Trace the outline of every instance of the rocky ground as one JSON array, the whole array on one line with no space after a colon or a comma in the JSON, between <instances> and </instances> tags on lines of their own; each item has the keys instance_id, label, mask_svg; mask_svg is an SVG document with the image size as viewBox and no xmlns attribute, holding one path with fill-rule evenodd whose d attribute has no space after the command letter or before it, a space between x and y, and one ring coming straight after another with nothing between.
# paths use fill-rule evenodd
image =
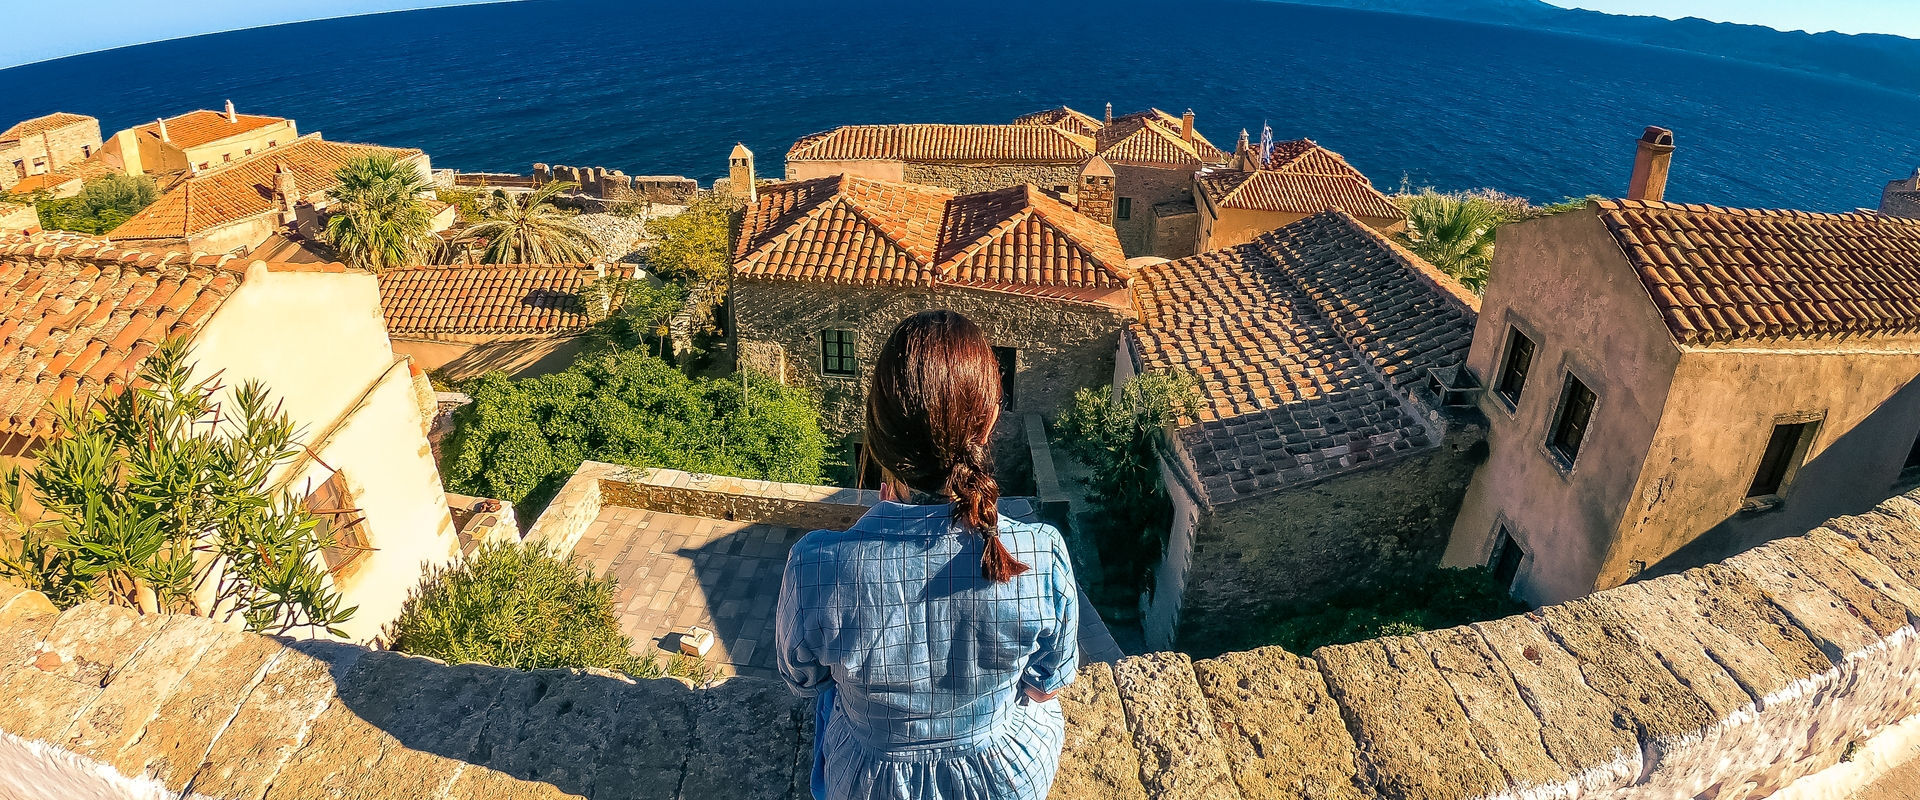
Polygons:
<instances>
[{"instance_id":1,"label":"rocky ground","mask_svg":"<svg viewBox=\"0 0 1920 800\"><path fill-rule=\"evenodd\" d=\"M637 216L626 216L610 213L581 213L574 220L578 225L590 233L606 254L618 261L635 262L640 261L640 254L650 242L646 224L647 220ZM656 220L676 215L684 210L684 206L654 205L648 219Z\"/></svg>"}]
</instances>

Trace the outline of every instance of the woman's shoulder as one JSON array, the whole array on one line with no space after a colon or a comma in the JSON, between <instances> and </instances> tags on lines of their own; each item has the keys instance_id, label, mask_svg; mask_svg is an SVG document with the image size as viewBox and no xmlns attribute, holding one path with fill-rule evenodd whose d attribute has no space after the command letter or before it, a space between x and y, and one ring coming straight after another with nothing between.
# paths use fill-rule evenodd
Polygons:
<instances>
[{"instance_id":1,"label":"woman's shoulder","mask_svg":"<svg viewBox=\"0 0 1920 800\"><path fill-rule=\"evenodd\" d=\"M1054 525L1039 521L1025 521L1002 515L1000 519L999 530L1003 543L1009 550L1025 560L1027 556L1065 557L1067 550L1063 535Z\"/></svg>"}]
</instances>

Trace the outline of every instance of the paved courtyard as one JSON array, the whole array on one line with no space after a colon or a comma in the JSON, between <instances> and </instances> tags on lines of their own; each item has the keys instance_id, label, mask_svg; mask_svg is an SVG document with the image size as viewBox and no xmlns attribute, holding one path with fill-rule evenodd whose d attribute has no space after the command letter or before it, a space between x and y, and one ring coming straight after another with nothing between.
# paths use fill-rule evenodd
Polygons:
<instances>
[{"instance_id":1,"label":"paved courtyard","mask_svg":"<svg viewBox=\"0 0 1920 800\"><path fill-rule=\"evenodd\" d=\"M620 582L614 605L624 632L633 639L637 650L657 652L663 661L678 651L679 633L695 625L715 632L715 645L705 659L726 674L774 677L773 614L788 550L807 530L778 525L718 519L606 505L573 549L600 574L610 573ZM1082 595L1081 641L1083 662L1116 660L1123 655Z\"/></svg>"}]
</instances>

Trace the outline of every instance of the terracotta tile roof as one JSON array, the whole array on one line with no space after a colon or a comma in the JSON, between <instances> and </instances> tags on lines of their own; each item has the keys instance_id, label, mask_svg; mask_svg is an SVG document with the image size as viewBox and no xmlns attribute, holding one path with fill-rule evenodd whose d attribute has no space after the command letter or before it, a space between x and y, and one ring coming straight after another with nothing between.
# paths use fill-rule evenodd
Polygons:
<instances>
[{"instance_id":1,"label":"terracotta tile roof","mask_svg":"<svg viewBox=\"0 0 1920 800\"><path fill-rule=\"evenodd\" d=\"M92 117L64 112L57 112L50 114L22 121L0 133L0 143L18 141L28 136L72 125L96 121Z\"/></svg>"},{"instance_id":2,"label":"terracotta tile roof","mask_svg":"<svg viewBox=\"0 0 1920 800\"><path fill-rule=\"evenodd\" d=\"M44 173L23 178L7 189L8 194L28 194L43 189L54 189L70 181L78 180L76 176L59 173Z\"/></svg>"},{"instance_id":3,"label":"terracotta tile roof","mask_svg":"<svg viewBox=\"0 0 1920 800\"><path fill-rule=\"evenodd\" d=\"M322 191L337 184L333 174L349 160L378 152L390 152L403 159L418 156L422 151L327 141L311 135L231 163L187 177L146 208L107 234L112 240L178 240L273 210L274 174L283 163L294 173L297 185L302 195Z\"/></svg>"},{"instance_id":4,"label":"terracotta tile roof","mask_svg":"<svg viewBox=\"0 0 1920 800\"><path fill-rule=\"evenodd\" d=\"M1739 340L1920 332L1920 221L1863 212L1839 214L1737 209L1646 201L1610 200L1591 204L1636 271L1676 340L1684 344L1707 344Z\"/></svg>"},{"instance_id":5,"label":"terracotta tile roof","mask_svg":"<svg viewBox=\"0 0 1920 800\"><path fill-rule=\"evenodd\" d=\"M175 147L183 149L196 147L286 121L285 118L258 115L236 114L234 122L229 122L224 113L210 110L198 110L166 119L167 141ZM139 134L159 139L160 133L158 121L136 127Z\"/></svg>"},{"instance_id":6,"label":"terracotta tile roof","mask_svg":"<svg viewBox=\"0 0 1920 800\"><path fill-rule=\"evenodd\" d=\"M591 325L580 293L596 279L590 265L553 265L424 266L389 270L379 275L379 292L389 335L433 338L447 335L574 334Z\"/></svg>"},{"instance_id":7,"label":"terracotta tile roof","mask_svg":"<svg viewBox=\"0 0 1920 800\"><path fill-rule=\"evenodd\" d=\"M1008 125L899 124L847 126L805 137L796 142L787 154L787 161L890 160L924 162L1005 162L1080 163L1093 154L1092 140L1054 127L1018 124Z\"/></svg>"},{"instance_id":8,"label":"terracotta tile roof","mask_svg":"<svg viewBox=\"0 0 1920 800\"><path fill-rule=\"evenodd\" d=\"M1274 149L1260 168L1267 170L1330 175L1348 175L1365 180L1365 176L1345 160L1343 156L1318 144L1310 139L1300 139L1275 143Z\"/></svg>"},{"instance_id":9,"label":"terracotta tile roof","mask_svg":"<svg viewBox=\"0 0 1920 800\"><path fill-rule=\"evenodd\" d=\"M0 238L0 364L0 431L42 437L53 433L56 410L122 388L141 360L166 338L199 330L242 281L241 263L231 263L233 257L165 251L123 250L103 242L68 235Z\"/></svg>"},{"instance_id":10,"label":"terracotta tile roof","mask_svg":"<svg viewBox=\"0 0 1920 800\"><path fill-rule=\"evenodd\" d=\"M1145 112L1115 119L1113 124L1102 129L1096 137L1096 146L1100 155L1111 163L1158 167L1175 166L1198 168L1205 165L1224 163L1229 157L1196 133L1192 143L1185 141L1181 133L1181 120L1173 117L1170 125Z\"/></svg>"},{"instance_id":11,"label":"terracotta tile roof","mask_svg":"<svg viewBox=\"0 0 1920 800\"><path fill-rule=\"evenodd\" d=\"M863 285L963 285L1021 294L1103 302L1127 283L1125 259L1113 230L1089 220L1058 200L1028 185L958 197L943 189L838 175L766 187L746 215L735 255L735 274L742 277Z\"/></svg>"},{"instance_id":12,"label":"terracotta tile roof","mask_svg":"<svg viewBox=\"0 0 1920 800\"><path fill-rule=\"evenodd\" d=\"M1012 123L1020 125L1031 125L1054 126L1084 136L1093 136L1104 124L1101 120L1068 107L1062 106L1021 116L1014 119Z\"/></svg>"},{"instance_id":13,"label":"terracotta tile roof","mask_svg":"<svg viewBox=\"0 0 1920 800\"><path fill-rule=\"evenodd\" d=\"M1435 444L1407 397L1427 367L1457 364L1465 357L1477 313L1457 284L1435 281L1436 270L1395 247L1349 215L1335 211L1300 220L1247 244L1140 268L1132 285L1139 318L1127 333L1147 370L1184 369L1199 378L1204 398L1199 412L1179 424L1178 439L1206 498L1217 505L1354 469Z\"/></svg>"},{"instance_id":14,"label":"terracotta tile roof","mask_svg":"<svg viewBox=\"0 0 1920 800\"><path fill-rule=\"evenodd\" d=\"M1312 214L1336 207L1359 216L1376 219L1397 220L1406 218L1403 211L1362 177L1339 174L1314 174L1265 170L1246 172L1229 169L1206 170L1196 175L1196 183L1207 200L1215 207Z\"/></svg>"}]
</instances>

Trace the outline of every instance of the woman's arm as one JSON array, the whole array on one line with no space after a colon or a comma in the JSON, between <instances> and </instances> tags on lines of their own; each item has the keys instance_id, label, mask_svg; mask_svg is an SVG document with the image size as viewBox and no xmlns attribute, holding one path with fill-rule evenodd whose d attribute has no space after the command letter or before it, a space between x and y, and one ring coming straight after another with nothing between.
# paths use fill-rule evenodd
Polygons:
<instances>
[{"instance_id":1,"label":"woman's arm","mask_svg":"<svg viewBox=\"0 0 1920 800\"><path fill-rule=\"evenodd\" d=\"M1029 662L1022 680L1027 696L1037 702L1049 701L1073 681L1078 665L1078 633L1079 595L1070 560L1056 532L1053 560L1048 576L1053 617L1050 625L1043 629L1036 651Z\"/></svg>"},{"instance_id":2,"label":"woman's arm","mask_svg":"<svg viewBox=\"0 0 1920 800\"><path fill-rule=\"evenodd\" d=\"M818 660L802 598L809 578L819 579L822 566L805 564L801 549L797 546L791 551L783 577L776 610L776 668L782 679L795 694L808 697L818 695L832 684L831 671Z\"/></svg>"}]
</instances>

